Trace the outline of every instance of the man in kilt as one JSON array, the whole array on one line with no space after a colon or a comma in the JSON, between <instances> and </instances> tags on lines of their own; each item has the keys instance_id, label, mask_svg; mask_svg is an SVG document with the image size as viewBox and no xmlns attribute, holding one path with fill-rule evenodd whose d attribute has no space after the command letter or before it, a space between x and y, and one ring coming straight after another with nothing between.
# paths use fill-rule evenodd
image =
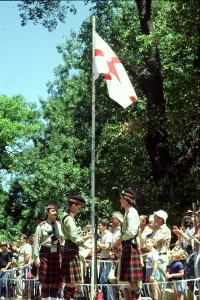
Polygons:
<instances>
[{"instance_id":1,"label":"man in kilt","mask_svg":"<svg viewBox=\"0 0 200 300\"><path fill-rule=\"evenodd\" d=\"M117 238L114 247L118 248L121 243L122 247L121 266L120 276L119 280L127 282L128 281L130 288L131 292L130 299L135 300L140 298L140 294L141 292L138 285L138 281L142 281L143 277L140 256L136 239L140 224L139 216L137 210L133 207L136 203L136 194L131 188L125 189L122 189L120 197L121 207L125 208L125 213L123 222L122 227L122 236Z\"/></svg>"},{"instance_id":2,"label":"man in kilt","mask_svg":"<svg viewBox=\"0 0 200 300\"><path fill-rule=\"evenodd\" d=\"M83 237L81 228L77 227L74 219L75 215L82 207L85 203L85 200L81 196L77 195L72 195L74 196L70 196L66 205L66 211L63 217L61 226L63 234L65 239L65 243L62 260L61 274L62 276L62 283L65 284L64 293L64 299L69 299L74 297L74 292L76 284L82 282L81 273L80 261L79 252L79 246L91 249L92 247L89 245L86 246L83 242L92 237L88 233Z\"/></svg>"},{"instance_id":3,"label":"man in kilt","mask_svg":"<svg viewBox=\"0 0 200 300\"><path fill-rule=\"evenodd\" d=\"M42 285L41 296L43 300L51 299L56 300L58 294L58 290L61 284L61 272L60 265L61 257L60 248L60 244L63 240L63 235L61 229L61 223L56 220L57 216L58 208L57 204L53 203L48 203L46 210L47 219L39 224L36 229L35 234L33 245L33 260L36 267L39 267L39 281Z\"/></svg>"}]
</instances>

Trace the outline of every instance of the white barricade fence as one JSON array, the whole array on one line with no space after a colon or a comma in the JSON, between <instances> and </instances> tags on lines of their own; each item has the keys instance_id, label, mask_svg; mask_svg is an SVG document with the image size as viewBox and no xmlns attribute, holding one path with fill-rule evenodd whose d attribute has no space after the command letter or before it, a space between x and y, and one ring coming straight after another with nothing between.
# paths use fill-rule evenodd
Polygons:
<instances>
[{"instance_id":1,"label":"white barricade fence","mask_svg":"<svg viewBox=\"0 0 200 300\"><path fill-rule=\"evenodd\" d=\"M6 298L12 299L16 298L16 283L18 279L18 274L22 272L23 274L22 278L23 292L23 299L40 299L41 289L38 279L31 277L31 269L32 263L24 267L7 270L8 274L6 292ZM90 300L90 289L91 285L90 281L91 277L91 260L83 259L81 261L81 265L83 281L82 283L77 285L77 288L75 294L75 300ZM200 277L195 279L182 280L184 300L188 299L191 300L195 299L200 300L200 296L195 296L195 291L197 291L200 284ZM164 282L158 282L158 293L161 300L167 299L171 300L174 299L173 292L177 290L177 285L176 283L181 281L175 281L171 282L168 281ZM97 284L98 289L102 289L103 286L111 287L115 290L121 295L120 298L123 299L123 288L129 288L128 282L112 281L112 283L106 284ZM142 291L141 299L151 299L150 288L153 288L154 284L150 283L144 283L140 282L139 284ZM116 265L118 261L108 260L97 260L97 276L98 274L97 283L99 277L99 269L100 263L105 263L111 262ZM193 294L187 287L187 281L194 281L195 290ZM61 287L58 299L62 299L62 294L63 288Z\"/></svg>"}]
</instances>

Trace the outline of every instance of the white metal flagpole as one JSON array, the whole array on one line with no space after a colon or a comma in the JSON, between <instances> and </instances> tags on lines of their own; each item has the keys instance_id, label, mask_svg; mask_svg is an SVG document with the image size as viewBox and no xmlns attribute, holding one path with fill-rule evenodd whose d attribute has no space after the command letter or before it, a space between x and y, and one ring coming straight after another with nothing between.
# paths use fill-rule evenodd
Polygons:
<instances>
[{"instance_id":1,"label":"white metal flagpole","mask_svg":"<svg viewBox=\"0 0 200 300\"><path fill-rule=\"evenodd\" d=\"M92 300L96 299L97 291L97 274L96 265L97 259L96 254L97 256L96 249L96 242L95 221L95 90L94 69L94 61L93 63L94 57L94 42L95 20L95 16L93 16L92 19L92 136L91 157L91 207L92 235L93 247L91 263L91 300Z\"/></svg>"}]
</instances>

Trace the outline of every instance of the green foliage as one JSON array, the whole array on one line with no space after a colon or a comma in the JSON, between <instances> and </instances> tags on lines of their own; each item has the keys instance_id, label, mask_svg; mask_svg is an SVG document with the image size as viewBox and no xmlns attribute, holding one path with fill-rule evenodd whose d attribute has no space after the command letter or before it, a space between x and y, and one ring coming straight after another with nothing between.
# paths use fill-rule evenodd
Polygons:
<instances>
[{"instance_id":1,"label":"green foliage","mask_svg":"<svg viewBox=\"0 0 200 300\"><path fill-rule=\"evenodd\" d=\"M9 180L16 177L18 172L22 172L25 175L24 169L20 169L20 161L24 161L24 154L30 146L35 137L41 134L42 127L42 123L40 120L41 113L35 109L35 105L29 105L21 95L17 95L9 98L4 95L0 95L0 151L1 155L0 162L0 176L1 184L6 190L0 189L0 209L2 218L0 222L0 240L3 236L7 241L17 237L21 231L23 221L21 219L21 208L23 205L23 190L18 194L18 198L12 197L12 193L8 192L9 184ZM15 188L17 191L17 186Z\"/></svg>"},{"instance_id":2,"label":"green foliage","mask_svg":"<svg viewBox=\"0 0 200 300\"><path fill-rule=\"evenodd\" d=\"M41 24L50 31L54 31L57 26L58 22L60 22L65 23L65 19L67 15L67 11L69 10L71 12L75 14L76 10L75 6L71 3L67 5L70 1L65 1L65 3L63 6L61 0L46 0L38 1L22 0L20 4L18 4L19 10L23 12L19 14L22 19L21 24L23 26L25 26L30 19L31 22L32 20L34 25L39 24L37 23Z\"/></svg>"}]
</instances>

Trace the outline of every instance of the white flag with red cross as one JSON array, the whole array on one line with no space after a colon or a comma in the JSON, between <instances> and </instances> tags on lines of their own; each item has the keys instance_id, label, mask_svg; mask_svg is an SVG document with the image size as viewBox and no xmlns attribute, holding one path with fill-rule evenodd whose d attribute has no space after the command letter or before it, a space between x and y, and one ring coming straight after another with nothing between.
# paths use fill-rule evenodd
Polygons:
<instances>
[{"instance_id":1,"label":"white flag with red cross","mask_svg":"<svg viewBox=\"0 0 200 300\"><path fill-rule=\"evenodd\" d=\"M98 79L99 73L104 73L105 78L107 83L108 91L110 98L114 100L118 103L124 108L128 107L128 106L134 102L137 98L136 94L128 76L122 64L119 59L116 55L112 50L96 32L94 32L94 47L93 52L94 74L94 80Z\"/></svg>"}]
</instances>

